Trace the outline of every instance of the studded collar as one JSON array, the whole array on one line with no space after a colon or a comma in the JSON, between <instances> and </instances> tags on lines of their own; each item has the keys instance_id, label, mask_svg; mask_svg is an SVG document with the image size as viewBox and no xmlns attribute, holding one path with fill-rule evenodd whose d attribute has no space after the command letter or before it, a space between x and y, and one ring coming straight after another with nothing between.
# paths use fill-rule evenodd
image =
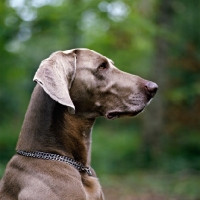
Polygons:
<instances>
[{"instance_id":1,"label":"studded collar","mask_svg":"<svg viewBox=\"0 0 200 200\"><path fill-rule=\"evenodd\" d=\"M77 169L77 170L81 172L85 172L90 176L92 176L92 173L90 167L87 167L82 164L83 163L78 162L73 159L66 156L59 155L57 154L42 152L39 151L31 152L19 150L17 150L17 154L27 157L37 158L40 159L49 160L53 160L63 162L68 164L72 166Z\"/></svg>"}]
</instances>

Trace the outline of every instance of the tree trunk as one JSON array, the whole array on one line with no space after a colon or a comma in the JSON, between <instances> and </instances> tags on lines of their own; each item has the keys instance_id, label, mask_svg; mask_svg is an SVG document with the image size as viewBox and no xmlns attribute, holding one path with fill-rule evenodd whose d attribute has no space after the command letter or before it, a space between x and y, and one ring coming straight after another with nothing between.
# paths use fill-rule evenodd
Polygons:
<instances>
[{"instance_id":1,"label":"tree trunk","mask_svg":"<svg viewBox=\"0 0 200 200\"><path fill-rule=\"evenodd\" d=\"M165 133L165 111L166 107L165 96L165 92L167 88L169 79L168 80L167 69L169 62L169 42L161 34L157 34L155 38L155 52L151 68L150 78L158 84L159 88L158 92L148 108L146 110L144 115L143 134L143 139L142 150L147 161L155 160L159 156L162 149L162 143ZM169 31L171 23L172 11L171 5L171 1L167 0L160 0L159 3L156 22L160 30Z\"/></svg>"}]
</instances>

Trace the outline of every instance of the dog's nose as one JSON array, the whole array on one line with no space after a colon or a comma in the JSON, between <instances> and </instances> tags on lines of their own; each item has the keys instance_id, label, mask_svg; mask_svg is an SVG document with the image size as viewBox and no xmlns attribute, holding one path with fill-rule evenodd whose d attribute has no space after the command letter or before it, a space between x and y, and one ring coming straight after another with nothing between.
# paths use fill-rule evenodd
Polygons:
<instances>
[{"instance_id":1,"label":"dog's nose","mask_svg":"<svg viewBox=\"0 0 200 200\"><path fill-rule=\"evenodd\" d=\"M154 96L156 93L158 89L158 85L156 83L149 81L147 81L145 85L145 88L148 94L148 96L149 94L151 98L154 97Z\"/></svg>"}]
</instances>

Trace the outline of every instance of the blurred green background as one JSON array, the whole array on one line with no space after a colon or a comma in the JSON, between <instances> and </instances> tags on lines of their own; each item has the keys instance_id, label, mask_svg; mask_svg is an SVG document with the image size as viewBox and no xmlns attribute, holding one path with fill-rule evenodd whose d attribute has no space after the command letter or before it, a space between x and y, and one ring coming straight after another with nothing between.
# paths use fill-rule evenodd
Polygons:
<instances>
[{"instance_id":1,"label":"blurred green background","mask_svg":"<svg viewBox=\"0 0 200 200\"><path fill-rule=\"evenodd\" d=\"M23 120L34 85L32 79L37 68L42 60L46 58L54 51L81 47L90 48L112 59L118 68L156 82L159 86L159 91L151 103L144 112L135 118L110 121L103 118L98 119L93 130L92 164L98 174L106 195L107 199L126 199L163 200L167 199L196 200L200 199L200 80L200 0L174 0L109 0L105 1L99 0L9 0L0 2L0 177L2 176L7 162L15 152L15 147Z\"/></svg>"}]
</instances>

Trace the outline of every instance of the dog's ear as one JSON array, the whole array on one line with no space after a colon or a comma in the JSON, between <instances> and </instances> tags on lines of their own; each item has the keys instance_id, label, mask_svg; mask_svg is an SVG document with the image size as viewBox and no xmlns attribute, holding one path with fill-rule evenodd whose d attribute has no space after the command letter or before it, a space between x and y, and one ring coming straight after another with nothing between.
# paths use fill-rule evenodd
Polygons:
<instances>
[{"instance_id":1,"label":"dog's ear","mask_svg":"<svg viewBox=\"0 0 200 200\"><path fill-rule=\"evenodd\" d=\"M74 79L76 71L76 55L73 50L69 50L71 51L59 51L54 53L48 58L42 61L33 79L33 80L37 82L51 98L63 105L67 106L68 108L68 112L72 114L76 113L75 112L75 108L69 94L69 90Z\"/></svg>"}]
</instances>

